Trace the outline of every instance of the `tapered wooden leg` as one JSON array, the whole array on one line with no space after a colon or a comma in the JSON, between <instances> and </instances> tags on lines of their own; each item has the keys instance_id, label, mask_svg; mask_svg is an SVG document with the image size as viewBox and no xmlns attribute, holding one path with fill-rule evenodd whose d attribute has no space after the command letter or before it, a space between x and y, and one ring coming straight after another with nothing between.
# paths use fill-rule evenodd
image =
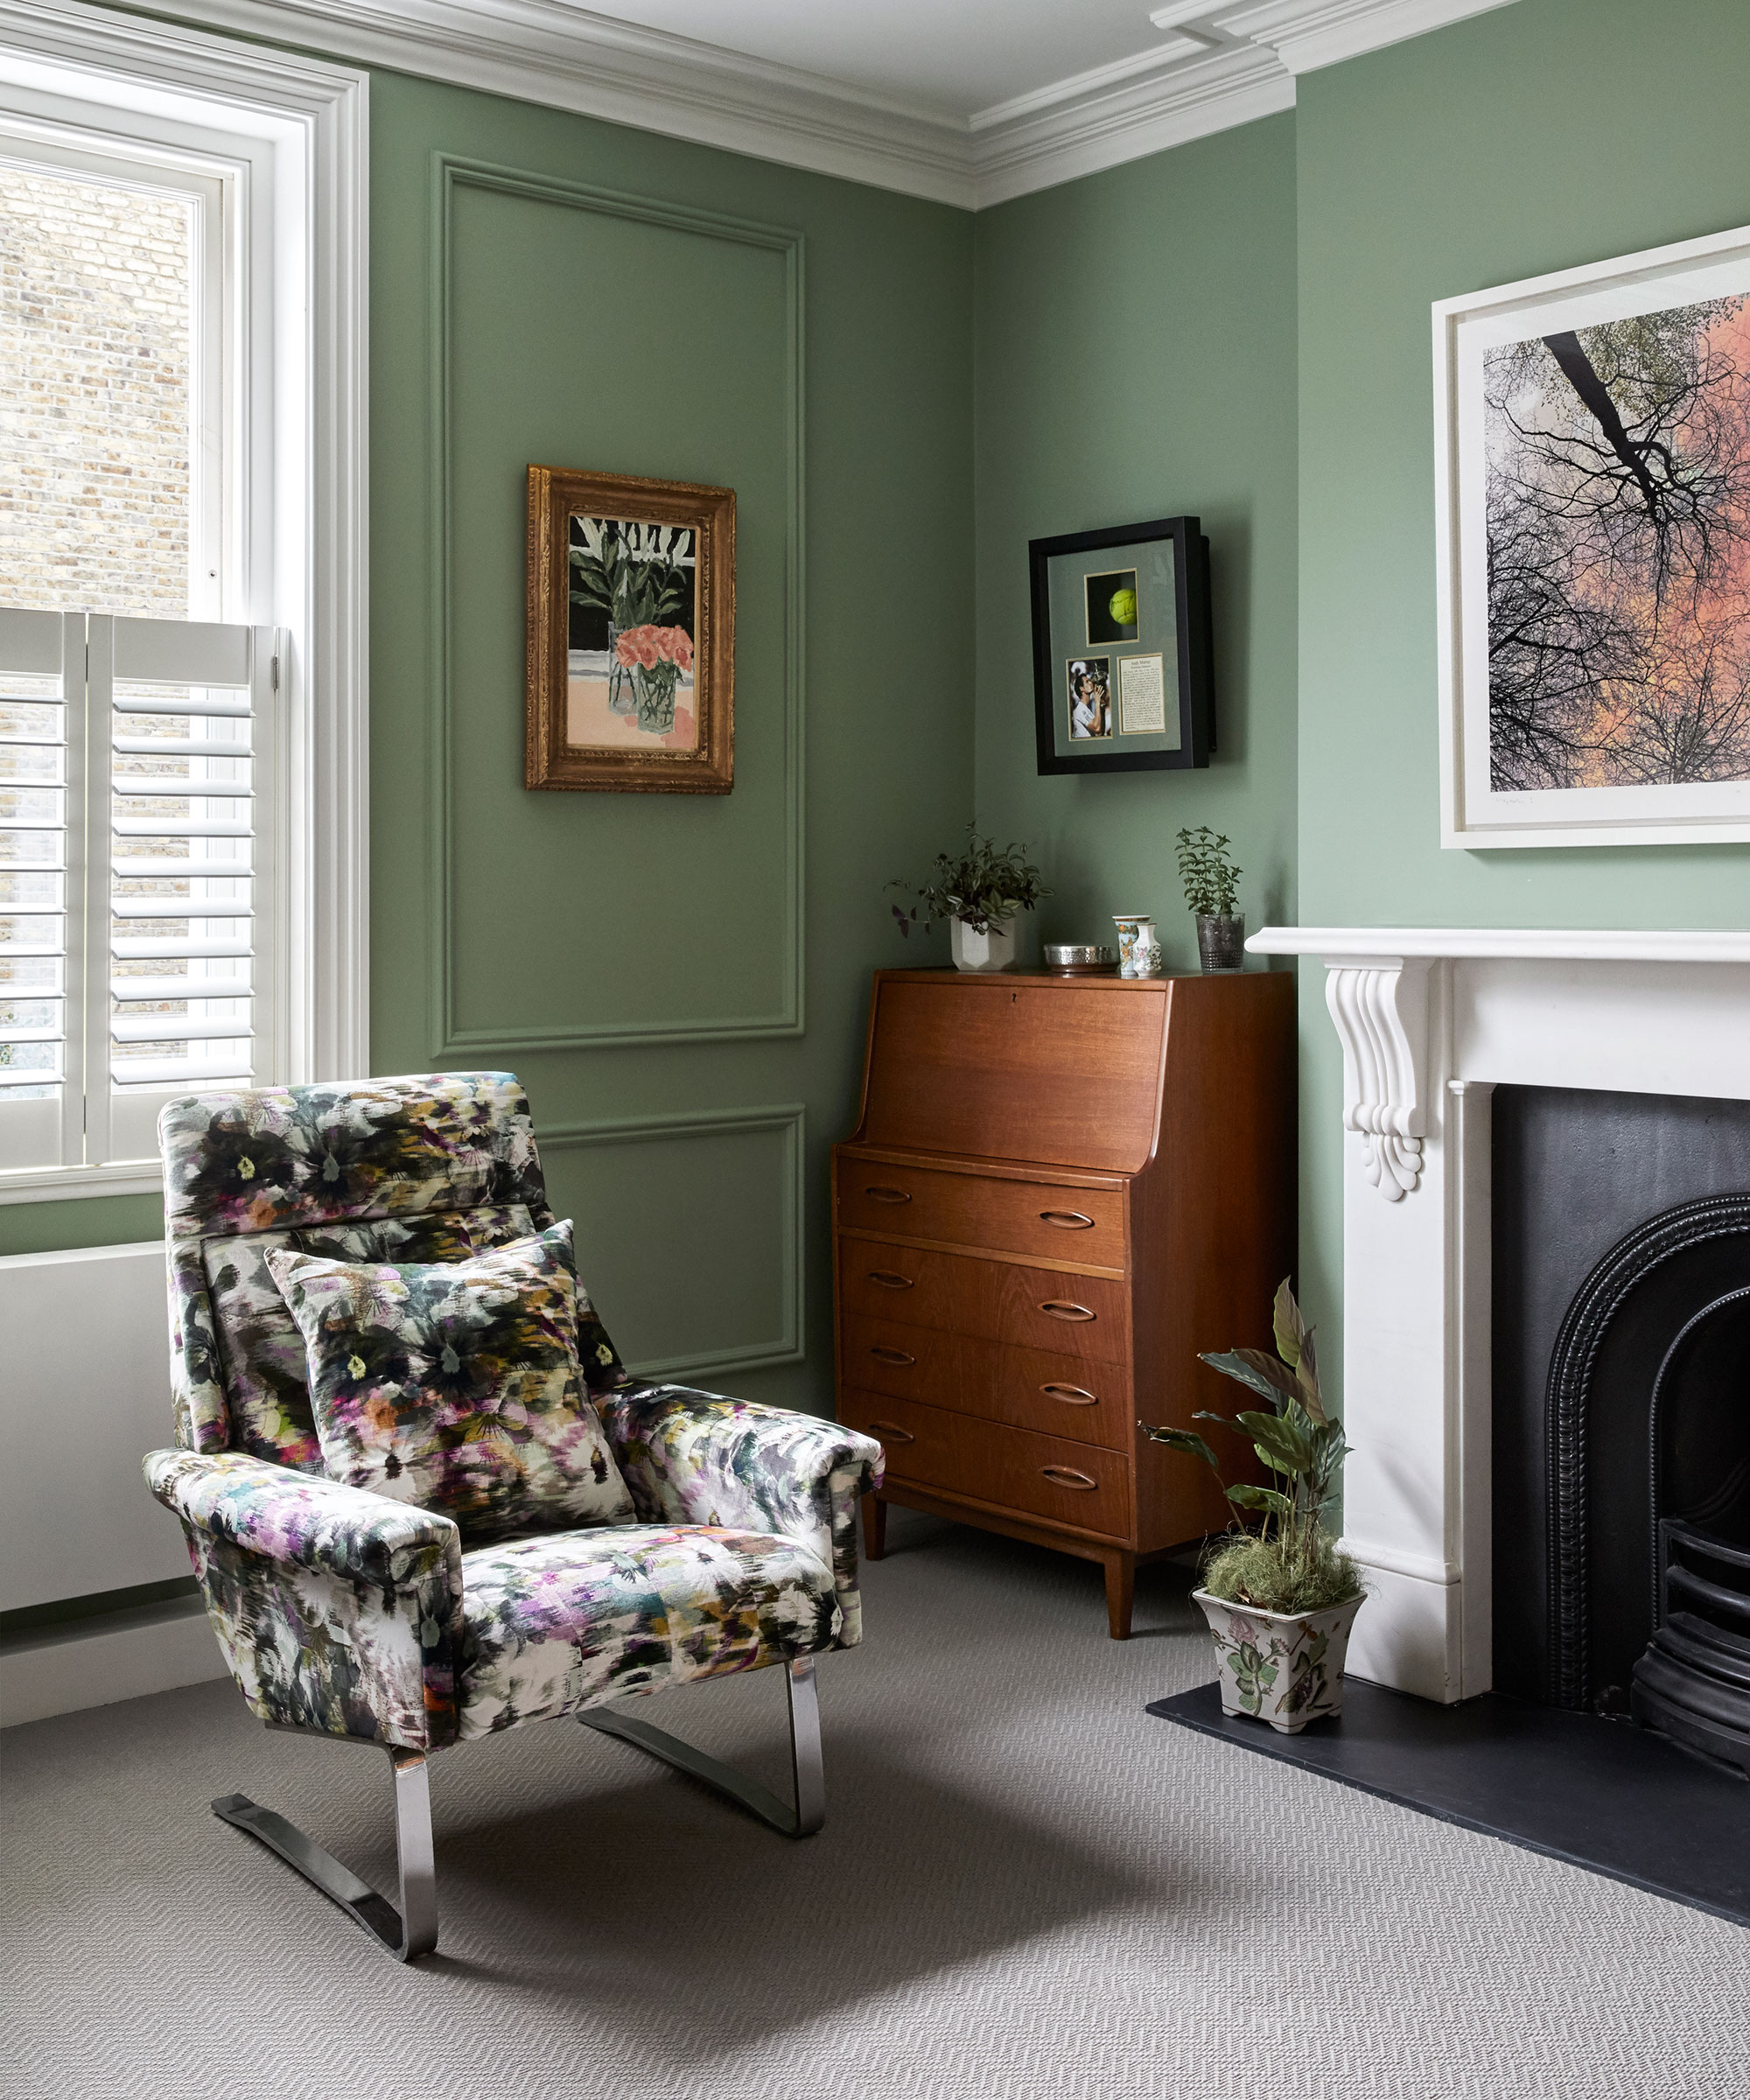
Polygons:
<instances>
[{"instance_id":1,"label":"tapered wooden leg","mask_svg":"<svg viewBox=\"0 0 1750 2100\"><path fill-rule=\"evenodd\" d=\"M862 1508L865 1559L879 1562L886 1556L886 1504L877 1495L871 1494L862 1497Z\"/></svg>"},{"instance_id":2,"label":"tapered wooden leg","mask_svg":"<svg viewBox=\"0 0 1750 2100\"><path fill-rule=\"evenodd\" d=\"M1135 1554L1119 1550L1108 1557L1105 1562L1105 1586L1110 1637L1115 1640L1126 1640L1130 1636L1136 1560Z\"/></svg>"}]
</instances>

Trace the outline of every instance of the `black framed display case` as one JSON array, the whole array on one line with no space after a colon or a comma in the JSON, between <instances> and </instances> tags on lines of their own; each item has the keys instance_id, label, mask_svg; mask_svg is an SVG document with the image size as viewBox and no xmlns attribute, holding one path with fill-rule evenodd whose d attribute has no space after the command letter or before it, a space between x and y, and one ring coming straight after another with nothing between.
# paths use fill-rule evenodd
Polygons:
<instances>
[{"instance_id":1,"label":"black framed display case","mask_svg":"<svg viewBox=\"0 0 1750 2100\"><path fill-rule=\"evenodd\" d=\"M1194 515L1032 540L1030 548L1038 769L1041 774L1205 767L1214 747L1208 542Z\"/></svg>"}]
</instances>

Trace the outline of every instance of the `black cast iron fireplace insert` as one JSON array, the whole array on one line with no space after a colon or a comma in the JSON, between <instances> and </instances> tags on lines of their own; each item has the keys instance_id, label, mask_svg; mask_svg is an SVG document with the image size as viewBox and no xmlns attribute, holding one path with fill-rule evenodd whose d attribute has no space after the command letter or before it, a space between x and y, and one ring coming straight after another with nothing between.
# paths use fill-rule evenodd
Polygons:
<instances>
[{"instance_id":1,"label":"black cast iron fireplace insert","mask_svg":"<svg viewBox=\"0 0 1750 2100\"><path fill-rule=\"evenodd\" d=\"M1744 1104L1501 1088L1496 1096L1496 1687L1543 1704L1634 1719L1750 1775L1750 1114ZM1683 1191L1687 1200L1662 1203L1599 1249L1629 1209ZM1550 1312L1572 1286L1551 1348L1545 1340ZM1547 1346L1547 1376L1535 1391L1536 1356Z\"/></svg>"}]
</instances>

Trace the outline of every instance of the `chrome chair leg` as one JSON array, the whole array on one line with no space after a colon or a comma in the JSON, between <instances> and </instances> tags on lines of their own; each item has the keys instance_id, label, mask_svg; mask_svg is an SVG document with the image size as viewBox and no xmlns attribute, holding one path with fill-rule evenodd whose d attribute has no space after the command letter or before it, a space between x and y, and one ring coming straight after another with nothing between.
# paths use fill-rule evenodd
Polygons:
<instances>
[{"instance_id":1,"label":"chrome chair leg","mask_svg":"<svg viewBox=\"0 0 1750 2100\"><path fill-rule=\"evenodd\" d=\"M639 1748L701 1781L744 1806L781 1833L796 1838L819 1831L825 1817L823 1771L814 1657L808 1656L788 1662L787 1671L795 1806L792 1809L759 1782L662 1730L631 1716L598 1710L584 1711L576 1717L582 1725Z\"/></svg>"},{"instance_id":2,"label":"chrome chair leg","mask_svg":"<svg viewBox=\"0 0 1750 2100\"><path fill-rule=\"evenodd\" d=\"M434 1950L438 1928L426 1754L421 1752L391 1748L401 1908L399 1912L382 1896L285 1818L238 1794L215 1800L210 1804L218 1816L260 1840L360 1924L395 1957L408 1963ZM298 1728L289 1732L316 1733Z\"/></svg>"}]
</instances>

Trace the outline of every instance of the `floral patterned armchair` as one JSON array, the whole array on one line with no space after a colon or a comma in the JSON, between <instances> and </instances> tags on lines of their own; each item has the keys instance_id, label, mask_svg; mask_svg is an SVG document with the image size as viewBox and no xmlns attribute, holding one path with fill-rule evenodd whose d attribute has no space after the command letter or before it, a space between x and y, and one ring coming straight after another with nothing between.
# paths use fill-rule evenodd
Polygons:
<instances>
[{"instance_id":1,"label":"floral patterned armchair","mask_svg":"<svg viewBox=\"0 0 1750 2100\"><path fill-rule=\"evenodd\" d=\"M151 1492L180 1519L214 1629L243 1697L269 1726L380 1746L393 1765L402 1900L400 1912L284 1818L237 1794L213 1802L216 1813L268 1844L405 1960L436 1945L437 1921L426 1760L450 1743L568 1714L711 1782L792 1837L819 1829L824 1809L813 1656L861 1638L853 1513L879 1476L879 1446L816 1418L628 1378L580 1297L580 1343L607 1372L594 1401L640 1521L586 1530L544 1530L468 1549L451 1518L326 1477L304 1378L304 1343L266 1268L271 1248L389 1263L457 1261L552 1224L525 1096L510 1074L479 1073L200 1096L171 1103L162 1114L176 1447L149 1453L144 1466ZM602 1703L704 1677L783 1663L788 1681L795 1808L647 1722L606 1710Z\"/></svg>"}]
</instances>

